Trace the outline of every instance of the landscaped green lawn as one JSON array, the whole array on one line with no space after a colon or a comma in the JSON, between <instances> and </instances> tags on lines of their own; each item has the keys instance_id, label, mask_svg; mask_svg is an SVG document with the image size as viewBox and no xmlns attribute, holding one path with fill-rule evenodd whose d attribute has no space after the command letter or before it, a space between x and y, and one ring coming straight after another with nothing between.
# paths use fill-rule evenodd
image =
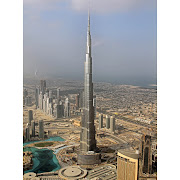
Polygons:
<instances>
[{"instance_id":1,"label":"landscaped green lawn","mask_svg":"<svg viewBox=\"0 0 180 180\"><path fill-rule=\"evenodd\" d=\"M51 146L55 143L51 142L42 142L34 144L35 147L46 147Z\"/></svg>"}]
</instances>

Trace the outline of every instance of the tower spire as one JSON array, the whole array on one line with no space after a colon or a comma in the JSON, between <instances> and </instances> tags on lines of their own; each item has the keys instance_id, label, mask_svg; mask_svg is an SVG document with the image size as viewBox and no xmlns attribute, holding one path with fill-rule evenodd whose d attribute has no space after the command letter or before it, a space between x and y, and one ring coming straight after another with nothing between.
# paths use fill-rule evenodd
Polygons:
<instances>
[{"instance_id":1,"label":"tower spire","mask_svg":"<svg viewBox=\"0 0 180 180\"><path fill-rule=\"evenodd\" d=\"M90 35L90 0L89 0L88 9L88 31Z\"/></svg>"}]
</instances>

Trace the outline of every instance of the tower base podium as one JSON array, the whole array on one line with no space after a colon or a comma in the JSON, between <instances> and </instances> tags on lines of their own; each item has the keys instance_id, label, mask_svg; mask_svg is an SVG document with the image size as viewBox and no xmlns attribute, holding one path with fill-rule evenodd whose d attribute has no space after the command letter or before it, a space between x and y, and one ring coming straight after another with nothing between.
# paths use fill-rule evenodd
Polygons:
<instances>
[{"instance_id":1,"label":"tower base podium","mask_svg":"<svg viewBox=\"0 0 180 180\"><path fill-rule=\"evenodd\" d=\"M99 153L97 153L93 151L90 151L86 152L82 152L78 154L78 164L81 165L89 165L100 164L101 162L101 154Z\"/></svg>"}]
</instances>

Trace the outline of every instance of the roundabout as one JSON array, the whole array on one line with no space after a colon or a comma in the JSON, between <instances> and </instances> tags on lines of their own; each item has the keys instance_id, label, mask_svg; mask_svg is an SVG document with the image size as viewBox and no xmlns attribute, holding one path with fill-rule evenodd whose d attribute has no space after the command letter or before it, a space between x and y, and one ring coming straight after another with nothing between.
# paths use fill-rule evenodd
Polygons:
<instances>
[{"instance_id":1,"label":"roundabout","mask_svg":"<svg viewBox=\"0 0 180 180\"><path fill-rule=\"evenodd\" d=\"M69 167L65 167L59 170L59 177L61 177L63 179L71 179L76 180L82 178L84 178L87 174L87 170L85 170L81 168L78 166L67 166Z\"/></svg>"}]
</instances>

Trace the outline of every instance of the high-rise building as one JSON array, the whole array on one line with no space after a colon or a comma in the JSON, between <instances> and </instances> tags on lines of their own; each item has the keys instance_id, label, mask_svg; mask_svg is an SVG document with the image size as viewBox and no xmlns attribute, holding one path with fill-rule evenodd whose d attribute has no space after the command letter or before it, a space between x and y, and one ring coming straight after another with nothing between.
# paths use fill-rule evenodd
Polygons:
<instances>
[{"instance_id":1,"label":"high-rise building","mask_svg":"<svg viewBox=\"0 0 180 180\"><path fill-rule=\"evenodd\" d=\"M32 136L33 137L35 137L35 123L34 119L31 123Z\"/></svg>"},{"instance_id":2,"label":"high-rise building","mask_svg":"<svg viewBox=\"0 0 180 180\"><path fill-rule=\"evenodd\" d=\"M94 119L96 119L96 96L93 96L93 102L94 114Z\"/></svg>"},{"instance_id":3,"label":"high-rise building","mask_svg":"<svg viewBox=\"0 0 180 180\"><path fill-rule=\"evenodd\" d=\"M53 115L54 111L53 104L51 101L49 104L49 110L48 114L51 115Z\"/></svg>"},{"instance_id":4,"label":"high-rise building","mask_svg":"<svg viewBox=\"0 0 180 180\"><path fill-rule=\"evenodd\" d=\"M115 118L116 117L112 116L110 118L110 130L111 132L115 132Z\"/></svg>"},{"instance_id":5,"label":"high-rise building","mask_svg":"<svg viewBox=\"0 0 180 180\"><path fill-rule=\"evenodd\" d=\"M79 107L82 108L83 108L83 103L84 95L84 91L81 91L79 95Z\"/></svg>"},{"instance_id":6,"label":"high-rise building","mask_svg":"<svg viewBox=\"0 0 180 180\"><path fill-rule=\"evenodd\" d=\"M36 88L35 89L35 100L36 108L40 107L39 106L39 100L40 88L38 87Z\"/></svg>"},{"instance_id":7,"label":"high-rise building","mask_svg":"<svg viewBox=\"0 0 180 180\"><path fill-rule=\"evenodd\" d=\"M139 174L139 155L138 151L136 152L134 152L130 150L123 151L125 150L119 150L117 154L117 180L138 180Z\"/></svg>"},{"instance_id":8,"label":"high-rise building","mask_svg":"<svg viewBox=\"0 0 180 180\"><path fill-rule=\"evenodd\" d=\"M28 92L27 89L24 89L23 92L23 96L24 98L28 96Z\"/></svg>"},{"instance_id":9,"label":"high-rise building","mask_svg":"<svg viewBox=\"0 0 180 180\"><path fill-rule=\"evenodd\" d=\"M53 98L53 91L51 90L49 90L49 98Z\"/></svg>"},{"instance_id":10,"label":"high-rise building","mask_svg":"<svg viewBox=\"0 0 180 180\"><path fill-rule=\"evenodd\" d=\"M87 39L86 58L85 65L83 66L85 66L84 88L84 103L82 119L81 124L80 143L80 148L81 152L95 151L96 149L95 129L94 122L94 117L93 98L93 92L92 73L92 66L91 47L91 43L90 24L90 16L88 12L88 22Z\"/></svg>"},{"instance_id":11,"label":"high-rise building","mask_svg":"<svg viewBox=\"0 0 180 180\"><path fill-rule=\"evenodd\" d=\"M152 145L151 136L147 135L143 135L142 138L141 146L140 150L142 158L142 164L141 162L142 167L141 168L141 172L146 173L147 173L151 174L152 172Z\"/></svg>"},{"instance_id":12,"label":"high-rise building","mask_svg":"<svg viewBox=\"0 0 180 180\"><path fill-rule=\"evenodd\" d=\"M60 100L60 104L56 104L55 107L54 116L57 118L62 118L64 115L64 107L61 101Z\"/></svg>"},{"instance_id":13,"label":"high-rise building","mask_svg":"<svg viewBox=\"0 0 180 180\"><path fill-rule=\"evenodd\" d=\"M31 122L33 119L33 112L34 111L30 110L28 112L28 121L31 126Z\"/></svg>"},{"instance_id":14,"label":"high-rise building","mask_svg":"<svg viewBox=\"0 0 180 180\"><path fill-rule=\"evenodd\" d=\"M42 92L40 92L39 97L39 107L42 111L43 107L43 96Z\"/></svg>"},{"instance_id":15,"label":"high-rise building","mask_svg":"<svg viewBox=\"0 0 180 180\"><path fill-rule=\"evenodd\" d=\"M43 120L39 120L39 138L43 139L44 137L44 125Z\"/></svg>"},{"instance_id":16,"label":"high-rise building","mask_svg":"<svg viewBox=\"0 0 180 180\"><path fill-rule=\"evenodd\" d=\"M99 129L103 128L103 114L99 114Z\"/></svg>"},{"instance_id":17,"label":"high-rise building","mask_svg":"<svg viewBox=\"0 0 180 180\"><path fill-rule=\"evenodd\" d=\"M28 97L25 97L25 105L27 106L31 106L32 104L32 98L30 96L26 96Z\"/></svg>"},{"instance_id":18,"label":"high-rise building","mask_svg":"<svg viewBox=\"0 0 180 180\"><path fill-rule=\"evenodd\" d=\"M30 126L28 122L25 130L26 137L26 141L29 141L30 139Z\"/></svg>"},{"instance_id":19,"label":"high-rise building","mask_svg":"<svg viewBox=\"0 0 180 180\"><path fill-rule=\"evenodd\" d=\"M45 114L47 106L46 99L44 96L43 103L43 111Z\"/></svg>"},{"instance_id":20,"label":"high-rise building","mask_svg":"<svg viewBox=\"0 0 180 180\"><path fill-rule=\"evenodd\" d=\"M110 127L110 119L109 115L106 115L106 128L109 129Z\"/></svg>"},{"instance_id":21,"label":"high-rise building","mask_svg":"<svg viewBox=\"0 0 180 180\"><path fill-rule=\"evenodd\" d=\"M69 99L67 97L65 100L64 114L65 117L70 117L70 106Z\"/></svg>"},{"instance_id":22,"label":"high-rise building","mask_svg":"<svg viewBox=\"0 0 180 180\"><path fill-rule=\"evenodd\" d=\"M47 103L48 93L47 91L44 95L43 102L43 110L46 114L47 112Z\"/></svg>"},{"instance_id":23,"label":"high-rise building","mask_svg":"<svg viewBox=\"0 0 180 180\"><path fill-rule=\"evenodd\" d=\"M79 109L79 103L80 105L79 99L80 101L80 95L78 93L76 96L76 108Z\"/></svg>"},{"instance_id":24,"label":"high-rise building","mask_svg":"<svg viewBox=\"0 0 180 180\"><path fill-rule=\"evenodd\" d=\"M40 91L42 92L43 96L46 91L46 80L41 80L40 83Z\"/></svg>"},{"instance_id":25,"label":"high-rise building","mask_svg":"<svg viewBox=\"0 0 180 180\"><path fill-rule=\"evenodd\" d=\"M60 88L57 88L57 99L60 99L61 91L60 93Z\"/></svg>"},{"instance_id":26,"label":"high-rise building","mask_svg":"<svg viewBox=\"0 0 180 180\"><path fill-rule=\"evenodd\" d=\"M47 105L46 109L46 113L49 114L49 108L50 98L48 96L47 98L46 107Z\"/></svg>"}]
</instances>

